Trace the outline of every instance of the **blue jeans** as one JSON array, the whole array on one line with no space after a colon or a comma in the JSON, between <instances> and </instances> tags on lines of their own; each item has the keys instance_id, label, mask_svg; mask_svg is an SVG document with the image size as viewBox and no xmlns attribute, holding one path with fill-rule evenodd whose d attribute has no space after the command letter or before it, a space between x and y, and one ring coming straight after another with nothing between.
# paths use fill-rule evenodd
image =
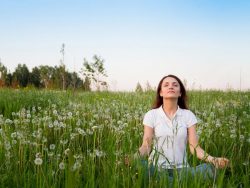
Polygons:
<instances>
[{"instance_id":1,"label":"blue jeans","mask_svg":"<svg viewBox=\"0 0 250 188\"><path fill-rule=\"evenodd\" d=\"M168 179L171 183L177 176L179 180L182 180L188 177L199 177L205 180L216 178L216 170L213 165L206 163L201 164L195 167L188 167L173 169L159 169L156 167L151 163L149 164L147 160L142 160L141 162L145 171L145 175L148 180L149 177L156 176L157 179L160 179L163 174L164 176L168 175Z\"/></svg>"}]
</instances>

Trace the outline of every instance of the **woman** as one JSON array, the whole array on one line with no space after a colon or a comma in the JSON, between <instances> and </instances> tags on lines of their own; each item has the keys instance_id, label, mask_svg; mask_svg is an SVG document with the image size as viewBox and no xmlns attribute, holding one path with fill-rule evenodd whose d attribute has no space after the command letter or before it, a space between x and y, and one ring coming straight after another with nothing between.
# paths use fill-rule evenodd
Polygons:
<instances>
[{"instance_id":1,"label":"woman","mask_svg":"<svg viewBox=\"0 0 250 188\"><path fill-rule=\"evenodd\" d=\"M153 166L159 170L167 170L170 175L173 174L173 170L176 169L178 173L185 171L190 173L193 175L200 173L204 175L204 177L213 176L213 166L205 163L193 168L189 167L187 162L186 147L188 141L189 148L192 154L196 154L198 158L212 164L217 168L223 168L227 166L229 162L228 158L214 157L208 154L199 146L196 131L196 126L197 120L195 116L187 107L186 101L187 99L186 91L183 84L179 78L173 75L169 75L162 78L158 86L156 100L152 110L149 111L145 114L143 122L144 126L144 131L143 142L139 150L139 156L149 156L149 161L152 161ZM153 142L153 148L151 151L152 140Z\"/></svg>"}]
</instances>

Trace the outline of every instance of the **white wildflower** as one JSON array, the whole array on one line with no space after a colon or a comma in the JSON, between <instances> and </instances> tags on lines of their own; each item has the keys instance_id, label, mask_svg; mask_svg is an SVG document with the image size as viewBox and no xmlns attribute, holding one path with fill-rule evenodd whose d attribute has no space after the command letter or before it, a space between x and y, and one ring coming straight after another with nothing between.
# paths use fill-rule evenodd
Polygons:
<instances>
[{"instance_id":1,"label":"white wildflower","mask_svg":"<svg viewBox=\"0 0 250 188\"><path fill-rule=\"evenodd\" d=\"M50 128L53 128L54 125L51 123L47 126Z\"/></svg>"},{"instance_id":2,"label":"white wildflower","mask_svg":"<svg viewBox=\"0 0 250 188\"><path fill-rule=\"evenodd\" d=\"M70 153L70 149L68 147L64 152L65 155L68 155Z\"/></svg>"},{"instance_id":3,"label":"white wildflower","mask_svg":"<svg viewBox=\"0 0 250 188\"><path fill-rule=\"evenodd\" d=\"M10 125L14 122L12 120L8 119L6 119L5 122L5 124L8 124Z\"/></svg>"},{"instance_id":4,"label":"white wildflower","mask_svg":"<svg viewBox=\"0 0 250 188\"><path fill-rule=\"evenodd\" d=\"M11 138L16 138L17 137L17 133L16 132L12 132L14 133L11 133Z\"/></svg>"},{"instance_id":5,"label":"white wildflower","mask_svg":"<svg viewBox=\"0 0 250 188\"><path fill-rule=\"evenodd\" d=\"M54 150L56 146L54 145L56 144L50 144L49 148L51 149L49 150Z\"/></svg>"},{"instance_id":6,"label":"white wildflower","mask_svg":"<svg viewBox=\"0 0 250 188\"><path fill-rule=\"evenodd\" d=\"M91 126L92 130L98 129L100 127L96 126L92 126L92 128Z\"/></svg>"},{"instance_id":7,"label":"white wildflower","mask_svg":"<svg viewBox=\"0 0 250 188\"><path fill-rule=\"evenodd\" d=\"M60 140L60 144L66 145L68 142L68 140L66 139L64 140Z\"/></svg>"},{"instance_id":8,"label":"white wildflower","mask_svg":"<svg viewBox=\"0 0 250 188\"><path fill-rule=\"evenodd\" d=\"M59 123L56 119L54 122L54 126L58 126Z\"/></svg>"},{"instance_id":9,"label":"white wildflower","mask_svg":"<svg viewBox=\"0 0 250 188\"><path fill-rule=\"evenodd\" d=\"M78 133L84 136L85 135L86 135L85 131L83 129L79 128L77 128Z\"/></svg>"},{"instance_id":10,"label":"white wildflower","mask_svg":"<svg viewBox=\"0 0 250 188\"><path fill-rule=\"evenodd\" d=\"M233 139L237 137L237 135L235 134L231 134L230 137L231 138Z\"/></svg>"},{"instance_id":11,"label":"white wildflower","mask_svg":"<svg viewBox=\"0 0 250 188\"><path fill-rule=\"evenodd\" d=\"M54 156L54 153L52 152L48 152L48 157L50 157Z\"/></svg>"},{"instance_id":12,"label":"white wildflower","mask_svg":"<svg viewBox=\"0 0 250 188\"><path fill-rule=\"evenodd\" d=\"M76 161L73 166L71 170L74 171L80 168L81 167L81 163L78 161Z\"/></svg>"},{"instance_id":13,"label":"white wildflower","mask_svg":"<svg viewBox=\"0 0 250 188\"><path fill-rule=\"evenodd\" d=\"M36 165L40 165L44 162L43 161L42 159L38 157L38 158L35 159L34 162Z\"/></svg>"},{"instance_id":14,"label":"white wildflower","mask_svg":"<svg viewBox=\"0 0 250 188\"><path fill-rule=\"evenodd\" d=\"M53 110L53 114L56 115L58 115L56 110Z\"/></svg>"},{"instance_id":15,"label":"white wildflower","mask_svg":"<svg viewBox=\"0 0 250 188\"><path fill-rule=\"evenodd\" d=\"M99 150L95 150L95 154L98 158L99 157L105 156L105 152Z\"/></svg>"},{"instance_id":16,"label":"white wildflower","mask_svg":"<svg viewBox=\"0 0 250 188\"><path fill-rule=\"evenodd\" d=\"M61 162L59 165L59 169L64 170L65 169L65 165L64 162Z\"/></svg>"},{"instance_id":17,"label":"white wildflower","mask_svg":"<svg viewBox=\"0 0 250 188\"><path fill-rule=\"evenodd\" d=\"M12 140L12 145L13 145L17 144L17 140Z\"/></svg>"},{"instance_id":18,"label":"white wildflower","mask_svg":"<svg viewBox=\"0 0 250 188\"><path fill-rule=\"evenodd\" d=\"M240 140L243 141L244 141L244 137L245 139L244 135L240 135Z\"/></svg>"},{"instance_id":19,"label":"white wildflower","mask_svg":"<svg viewBox=\"0 0 250 188\"><path fill-rule=\"evenodd\" d=\"M72 112L68 112L68 114L67 114L69 118L72 118Z\"/></svg>"},{"instance_id":20,"label":"white wildflower","mask_svg":"<svg viewBox=\"0 0 250 188\"><path fill-rule=\"evenodd\" d=\"M11 145L10 142L6 141L5 144L5 148L7 151L11 149Z\"/></svg>"}]
</instances>

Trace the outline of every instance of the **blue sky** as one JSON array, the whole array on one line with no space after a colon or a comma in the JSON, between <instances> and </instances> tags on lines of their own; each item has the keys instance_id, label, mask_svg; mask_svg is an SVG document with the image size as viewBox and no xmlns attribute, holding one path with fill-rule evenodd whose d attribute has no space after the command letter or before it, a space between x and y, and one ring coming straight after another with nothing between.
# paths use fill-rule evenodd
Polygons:
<instances>
[{"instance_id":1,"label":"blue sky","mask_svg":"<svg viewBox=\"0 0 250 188\"><path fill-rule=\"evenodd\" d=\"M177 74L182 80L186 79L189 88L214 88L218 89L235 88L250 89L250 80L247 76L250 72L250 1L224 0L168 0L162 1L144 0L128 0L124 1L114 0L71 1L61 0L25 0L21 1L15 0L0 0L1 11L0 16L0 57L2 62L12 72L18 63L24 63L31 69L42 64L54 66L59 65L61 44L65 42L65 62L68 70L79 72L82 66L83 58L90 60L95 53L105 59L105 65L111 90L133 90L138 81L143 85L148 81L152 86L156 86L161 77L167 74Z\"/></svg>"}]
</instances>

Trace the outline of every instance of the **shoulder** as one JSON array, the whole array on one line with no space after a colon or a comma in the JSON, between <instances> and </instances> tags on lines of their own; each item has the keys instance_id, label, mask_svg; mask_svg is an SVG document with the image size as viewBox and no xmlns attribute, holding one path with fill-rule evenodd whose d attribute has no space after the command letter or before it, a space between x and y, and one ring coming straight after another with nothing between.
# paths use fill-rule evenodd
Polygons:
<instances>
[{"instance_id":1,"label":"shoulder","mask_svg":"<svg viewBox=\"0 0 250 188\"><path fill-rule=\"evenodd\" d=\"M152 109L146 112L146 114L156 114L158 109L157 107L156 109Z\"/></svg>"},{"instance_id":2,"label":"shoulder","mask_svg":"<svg viewBox=\"0 0 250 188\"><path fill-rule=\"evenodd\" d=\"M155 122L157 115L158 114L157 109L153 109L151 110L150 110L144 115L143 124L149 126L153 128L155 124Z\"/></svg>"},{"instance_id":3,"label":"shoulder","mask_svg":"<svg viewBox=\"0 0 250 188\"><path fill-rule=\"evenodd\" d=\"M144 116L144 117L148 117L152 118L156 116L157 114L157 109L152 109L148 111L147 111Z\"/></svg>"},{"instance_id":4,"label":"shoulder","mask_svg":"<svg viewBox=\"0 0 250 188\"><path fill-rule=\"evenodd\" d=\"M180 109L181 111L181 116L187 125L187 127L191 127L193 125L197 123L197 119L195 115L191 110L185 109Z\"/></svg>"},{"instance_id":5,"label":"shoulder","mask_svg":"<svg viewBox=\"0 0 250 188\"><path fill-rule=\"evenodd\" d=\"M182 115L187 116L195 116L195 115L191 110L187 109L180 109Z\"/></svg>"}]
</instances>

